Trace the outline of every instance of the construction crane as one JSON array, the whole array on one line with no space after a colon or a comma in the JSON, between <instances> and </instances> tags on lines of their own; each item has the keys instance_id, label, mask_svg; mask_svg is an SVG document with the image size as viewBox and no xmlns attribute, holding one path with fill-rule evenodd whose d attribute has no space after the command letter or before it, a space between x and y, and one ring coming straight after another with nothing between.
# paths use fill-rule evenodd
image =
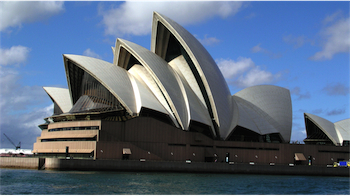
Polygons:
<instances>
[{"instance_id":1,"label":"construction crane","mask_svg":"<svg viewBox=\"0 0 350 196\"><path fill-rule=\"evenodd\" d=\"M5 137L15 146L16 150L20 148L21 148L21 143L20 141L18 145L15 145L13 141L4 133Z\"/></svg>"}]
</instances>

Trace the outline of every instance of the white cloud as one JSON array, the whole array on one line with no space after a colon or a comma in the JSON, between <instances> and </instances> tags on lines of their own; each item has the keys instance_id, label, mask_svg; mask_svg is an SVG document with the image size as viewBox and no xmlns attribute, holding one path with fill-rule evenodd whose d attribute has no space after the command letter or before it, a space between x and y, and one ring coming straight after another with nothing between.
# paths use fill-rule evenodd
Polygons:
<instances>
[{"instance_id":1,"label":"white cloud","mask_svg":"<svg viewBox=\"0 0 350 196\"><path fill-rule=\"evenodd\" d=\"M0 54L0 59L1 63L0 70L0 129L1 133L5 133L16 142L21 141L24 148L31 148L36 139L40 134L40 129L36 126L45 122L42 119L52 114L46 106L50 101L49 98L40 86L31 86L21 85L19 81L21 79L20 74L17 70L18 67L8 66L2 66L5 65L14 65L25 62L28 56L28 48L21 46L15 46L10 49L1 49ZM12 144L2 138L1 143L1 147L12 147Z\"/></svg>"},{"instance_id":2,"label":"white cloud","mask_svg":"<svg viewBox=\"0 0 350 196\"><path fill-rule=\"evenodd\" d=\"M327 113L328 116L338 115L343 114L346 112L345 108L341 108L343 109L334 109L328 112Z\"/></svg>"},{"instance_id":3,"label":"white cloud","mask_svg":"<svg viewBox=\"0 0 350 196\"><path fill-rule=\"evenodd\" d=\"M21 142L21 148L26 149L32 149L35 141L36 143L36 138L40 136L41 132L40 128L38 128L38 125L45 123L44 118L53 115L53 104L51 104L42 108L36 108L28 112L15 115L6 115L5 118L1 119L0 124L1 133L6 133L16 145L19 142ZM1 143L1 148L12 148L13 146L12 144L2 138Z\"/></svg>"},{"instance_id":4,"label":"white cloud","mask_svg":"<svg viewBox=\"0 0 350 196\"><path fill-rule=\"evenodd\" d=\"M252 69L245 75L241 75L238 79L236 83L238 86L247 87L262 84L267 84L272 82L280 77L280 74L273 75L272 73L267 71L261 70L259 66L257 66Z\"/></svg>"},{"instance_id":5,"label":"white cloud","mask_svg":"<svg viewBox=\"0 0 350 196\"><path fill-rule=\"evenodd\" d=\"M217 62L218 66L222 73L225 79L231 80L232 79L236 78L238 75L243 73L249 69L255 67L255 63L249 58L239 57L237 61L236 61L229 59L223 59L217 60Z\"/></svg>"},{"instance_id":6,"label":"white cloud","mask_svg":"<svg viewBox=\"0 0 350 196\"><path fill-rule=\"evenodd\" d=\"M254 62L249 58L239 57L237 61L232 60L228 59L229 60L221 59L216 61L220 69L228 83L240 88L243 88L256 85L264 84L268 84L277 81L281 77L281 73L273 74L270 72L263 70L258 66L256 66Z\"/></svg>"},{"instance_id":7,"label":"white cloud","mask_svg":"<svg viewBox=\"0 0 350 196\"><path fill-rule=\"evenodd\" d=\"M323 42L322 46L322 50L316 53L312 56L309 58L312 60L328 60L332 59L335 54L342 53L348 53L349 55L350 49L350 18L342 18L336 21L334 21L336 17L334 17L340 15L336 13L335 12L335 16L332 16L325 19L327 24L329 24L330 25L321 30L321 36L324 42Z\"/></svg>"},{"instance_id":8,"label":"white cloud","mask_svg":"<svg viewBox=\"0 0 350 196\"><path fill-rule=\"evenodd\" d=\"M27 60L30 49L26 47L22 46L18 45L20 46L12 46L11 48L7 49L0 48L0 65L11 65L23 63Z\"/></svg>"},{"instance_id":9,"label":"white cloud","mask_svg":"<svg viewBox=\"0 0 350 196\"><path fill-rule=\"evenodd\" d=\"M207 34L206 36L205 34L203 39L197 38L200 42L202 45L212 45L216 44L220 42L220 40L214 37L207 37Z\"/></svg>"},{"instance_id":10,"label":"white cloud","mask_svg":"<svg viewBox=\"0 0 350 196\"><path fill-rule=\"evenodd\" d=\"M292 95L296 95L298 97L297 100L308 99L311 97L311 96L309 92L301 93L300 87L296 87L290 90L290 91Z\"/></svg>"},{"instance_id":11,"label":"white cloud","mask_svg":"<svg viewBox=\"0 0 350 196\"><path fill-rule=\"evenodd\" d=\"M257 16L256 13L252 13L254 12L251 13L244 18L248 19L251 19Z\"/></svg>"},{"instance_id":12,"label":"white cloud","mask_svg":"<svg viewBox=\"0 0 350 196\"><path fill-rule=\"evenodd\" d=\"M89 48L87 49L83 52L83 55L95 58L102 59L101 56L96 53Z\"/></svg>"},{"instance_id":13,"label":"white cloud","mask_svg":"<svg viewBox=\"0 0 350 196\"><path fill-rule=\"evenodd\" d=\"M208 46L216 44L220 42L220 40L215 37L209 37L206 35L205 34L203 39L197 38L201 44Z\"/></svg>"},{"instance_id":14,"label":"white cloud","mask_svg":"<svg viewBox=\"0 0 350 196\"><path fill-rule=\"evenodd\" d=\"M329 84L322 89L323 93L324 92L328 95L332 96L336 96L340 95L341 96L345 96L349 94L350 92L350 88L344 85L345 84L338 83L336 84Z\"/></svg>"},{"instance_id":15,"label":"white cloud","mask_svg":"<svg viewBox=\"0 0 350 196\"><path fill-rule=\"evenodd\" d=\"M23 126L29 129L29 128L35 130L40 131L40 129L38 129L38 125L43 124L45 121L43 119L52 115L53 113L54 104L52 103L53 104L46 106L48 107L41 108L34 110L30 113L22 116L24 121ZM40 132L39 133L40 135Z\"/></svg>"},{"instance_id":16,"label":"white cloud","mask_svg":"<svg viewBox=\"0 0 350 196\"><path fill-rule=\"evenodd\" d=\"M20 78L19 74L16 70L6 67L0 67L0 127L1 133L5 133L16 142L21 141L24 148L31 148L36 139L40 134L40 130L37 126L40 124L44 123L43 118L50 116L52 113L53 106L47 107L48 103L51 102L49 98L40 86L23 86L18 82ZM4 147L12 147L10 143L2 139L1 146Z\"/></svg>"},{"instance_id":17,"label":"white cloud","mask_svg":"<svg viewBox=\"0 0 350 196\"><path fill-rule=\"evenodd\" d=\"M252 48L251 47L251 52L255 53L263 51L264 49L259 46L261 45L259 42L259 44L255 46Z\"/></svg>"},{"instance_id":18,"label":"white cloud","mask_svg":"<svg viewBox=\"0 0 350 196\"><path fill-rule=\"evenodd\" d=\"M312 114L322 114L323 113L323 109L321 108L316 109L312 110Z\"/></svg>"},{"instance_id":19,"label":"white cloud","mask_svg":"<svg viewBox=\"0 0 350 196\"><path fill-rule=\"evenodd\" d=\"M294 48L298 48L302 46L306 43L314 44L313 41L307 38L303 35L299 36L287 35L288 36L284 36L283 39L286 43L294 45Z\"/></svg>"},{"instance_id":20,"label":"white cloud","mask_svg":"<svg viewBox=\"0 0 350 196\"><path fill-rule=\"evenodd\" d=\"M320 108L312 110L312 114L316 114L321 116L324 115L331 116L336 115L340 115L345 113L346 111L346 107L338 109L333 108L335 109L324 109Z\"/></svg>"},{"instance_id":21,"label":"white cloud","mask_svg":"<svg viewBox=\"0 0 350 196\"><path fill-rule=\"evenodd\" d=\"M121 36L129 34L136 35L145 35L151 32L152 15L153 11L161 13L183 25L191 24L202 21L215 16L219 16L223 18L236 14L239 11L243 4L242 2L235 2L225 1L221 2L211 1L174 1L168 2L164 1L148 2L136 2L128 1L123 3L118 7L114 7L106 11L101 4L99 12L103 17L102 23L105 25L105 33L108 35L112 35Z\"/></svg>"},{"instance_id":22,"label":"white cloud","mask_svg":"<svg viewBox=\"0 0 350 196\"><path fill-rule=\"evenodd\" d=\"M18 73L14 70L8 69L10 70L4 70L6 69L0 66L0 96L3 94L7 94L11 92L14 85L17 85L14 82L19 78L18 75ZM0 99L0 107L1 109L2 102L5 100Z\"/></svg>"},{"instance_id":23,"label":"white cloud","mask_svg":"<svg viewBox=\"0 0 350 196\"><path fill-rule=\"evenodd\" d=\"M21 27L22 23L32 22L45 19L50 17L64 10L63 6L64 2L44 1L28 2L30 1L0 1L0 31L3 31L10 27Z\"/></svg>"},{"instance_id":24,"label":"white cloud","mask_svg":"<svg viewBox=\"0 0 350 196\"><path fill-rule=\"evenodd\" d=\"M264 48L260 47L261 43L259 43L259 44L255 46L252 49L251 47L251 52L254 53L262 53L267 55L271 58L276 59L274 58L279 58L283 55L275 53L274 53Z\"/></svg>"},{"instance_id":25,"label":"white cloud","mask_svg":"<svg viewBox=\"0 0 350 196\"><path fill-rule=\"evenodd\" d=\"M323 24L327 24L333 22L338 19L342 16L342 12L343 11L339 10L338 11L334 13L331 15L327 15L325 19L323 20Z\"/></svg>"},{"instance_id":26,"label":"white cloud","mask_svg":"<svg viewBox=\"0 0 350 196\"><path fill-rule=\"evenodd\" d=\"M38 86L23 86L18 82L20 78L18 72L12 69L5 69L4 67L0 67L0 101L1 99L0 106L0 110L1 114L14 111L21 110L25 110L33 104L38 104L46 98L46 95L42 87Z\"/></svg>"}]
</instances>

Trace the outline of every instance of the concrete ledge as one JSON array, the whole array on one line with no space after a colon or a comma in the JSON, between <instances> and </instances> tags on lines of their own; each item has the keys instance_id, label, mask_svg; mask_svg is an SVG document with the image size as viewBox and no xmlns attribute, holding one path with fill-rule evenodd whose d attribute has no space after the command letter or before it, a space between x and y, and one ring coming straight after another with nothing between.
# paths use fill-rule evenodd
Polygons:
<instances>
[{"instance_id":1,"label":"concrete ledge","mask_svg":"<svg viewBox=\"0 0 350 196\"><path fill-rule=\"evenodd\" d=\"M219 163L197 162L191 162L190 164L185 162L146 161L120 160L79 160L75 159L71 160L62 159L46 158L46 169L61 170L90 170L101 171L105 170L112 171L134 171L157 172L181 172L204 173L225 173L248 174L257 174L280 175L304 175L327 176L344 176L349 177L349 168L331 168L324 166L317 166L295 165L293 168L288 165L275 165L272 167L269 165L263 165L237 164Z\"/></svg>"},{"instance_id":2,"label":"concrete ledge","mask_svg":"<svg viewBox=\"0 0 350 196\"><path fill-rule=\"evenodd\" d=\"M3 168L21 168L34 169L38 169L40 164L39 165L40 161L44 161L44 159L37 158L31 157L0 157L0 167Z\"/></svg>"},{"instance_id":3,"label":"concrete ledge","mask_svg":"<svg viewBox=\"0 0 350 196\"><path fill-rule=\"evenodd\" d=\"M201 162L195 162L187 163L186 161L180 162L151 161L143 160L142 161L136 160L102 160L70 159L23 157L24 158L16 157L0 157L0 167L5 168L41 169L58 170L105 171L127 171L150 172L177 172L200 173L221 173L244 174L256 174L279 175L301 175L324 176L340 176L349 177L350 168L344 167L336 167L338 168L323 166L318 166L296 165L292 167L288 165L262 165L256 164L252 165L248 163L231 164L227 163Z\"/></svg>"}]
</instances>

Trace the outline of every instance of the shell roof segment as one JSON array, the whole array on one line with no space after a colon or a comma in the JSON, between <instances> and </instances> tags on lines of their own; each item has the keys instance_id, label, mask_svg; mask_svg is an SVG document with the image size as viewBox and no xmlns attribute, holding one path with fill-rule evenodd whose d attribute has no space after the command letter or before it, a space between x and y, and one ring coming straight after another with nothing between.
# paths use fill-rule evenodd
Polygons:
<instances>
[{"instance_id":1,"label":"shell roof segment","mask_svg":"<svg viewBox=\"0 0 350 196\"><path fill-rule=\"evenodd\" d=\"M70 98L69 90L65 88L51 87L43 87L43 88L53 101L59 106L63 113L69 112L69 111L72 107L72 101Z\"/></svg>"},{"instance_id":2,"label":"shell roof segment","mask_svg":"<svg viewBox=\"0 0 350 196\"><path fill-rule=\"evenodd\" d=\"M306 119L308 119L318 127L333 143L334 145L338 145L343 143L344 139L346 141L350 141L350 119L347 119L333 123L328 120L316 115L308 113L304 113L305 123L306 125ZM309 134L307 128L307 133Z\"/></svg>"},{"instance_id":3,"label":"shell roof segment","mask_svg":"<svg viewBox=\"0 0 350 196\"><path fill-rule=\"evenodd\" d=\"M342 138L342 140L345 140L350 141L350 118L348 119L342 120L335 123L334 122L337 131L339 132Z\"/></svg>"},{"instance_id":4,"label":"shell roof segment","mask_svg":"<svg viewBox=\"0 0 350 196\"><path fill-rule=\"evenodd\" d=\"M181 84L184 90L184 95L186 104L188 105L189 111L190 120L196 121L207 125L212 128L211 129L211 134L215 137L217 136L208 111L204 104L201 101L196 95L193 91L190 86L187 82L184 76L178 76L181 81Z\"/></svg>"},{"instance_id":5,"label":"shell roof segment","mask_svg":"<svg viewBox=\"0 0 350 196\"><path fill-rule=\"evenodd\" d=\"M261 135L263 135L273 133L278 133L278 130L269 123L265 118L267 114L258 107L255 105L245 100L235 96L233 96L234 101L237 103L238 108L239 109L234 112L237 112L239 117L237 125L247 128Z\"/></svg>"},{"instance_id":6,"label":"shell roof segment","mask_svg":"<svg viewBox=\"0 0 350 196\"><path fill-rule=\"evenodd\" d=\"M329 139L336 145L339 143L340 143L339 137L335 128L334 123L331 122L323 118L316 115L311 114L307 113L304 113L304 116L305 120L308 119L314 123L319 129L323 131L324 135L325 133ZM305 130L308 131L308 130L309 129Z\"/></svg>"},{"instance_id":7,"label":"shell roof segment","mask_svg":"<svg viewBox=\"0 0 350 196\"><path fill-rule=\"evenodd\" d=\"M188 108L185 102L185 98L183 94L183 90L180 86L178 79L175 74L176 74L168 64L168 63L154 53L141 46L131 42L118 38L115 49L121 51L123 47L126 50L135 58L136 58L152 77L155 81L163 94L171 110L178 122L181 128L185 130L188 130L189 123Z\"/></svg>"},{"instance_id":8,"label":"shell roof segment","mask_svg":"<svg viewBox=\"0 0 350 196\"><path fill-rule=\"evenodd\" d=\"M205 107L206 107L206 104L204 99L202 95L201 96L201 91L199 86L190 68L183 55L177 57L168 63L185 81L186 81L193 91L197 96Z\"/></svg>"},{"instance_id":9,"label":"shell roof segment","mask_svg":"<svg viewBox=\"0 0 350 196\"><path fill-rule=\"evenodd\" d=\"M161 104L157 99L150 89L149 89L142 79L137 77L137 75L132 74L129 69L129 73L131 73L130 78L131 81L135 81L134 90L135 96L139 97L138 112L138 114L142 107L150 108L151 109L161 112L165 114L169 114L170 115L167 111Z\"/></svg>"},{"instance_id":10,"label":"shell roof segment","mask_svg":"<svg viewBox=\"0 0 350 196\"><path fill-rule=\"evenodd\" d=\"M168 50L167 41L168 36L174 36L189 57L189 59L193 64L192 71L198 73L194 73L198 84L200 83L202 95L196 95L199 96L203 96L206 101L206 105L214 120L218 126L221 134L225 135L232 130L231 121L233 114L232 110L231 95L225 80L215 62L207 51L193 35L177 23L169 18L154 11L153 21L151 47L151 51L156 53L159 55L164 57L164 50ZM159 30L159 32L165 33L165 35L158 34L158 29L160 22L166 29ZM166 33L168 31L171 33Z\"/></svg>"},{"instance_id":11,"label":"shell roof segment","mask_svg":"<svg viewBox=\"0 0 350 196\"><path fill-rule=\"evenodd\" d=\"M138 45L128 41L120 39L118 39L115 48L115 59L118 59L115 64L129 70L132 75L142 81L149 87L156 97L168 111L169 115L177 120L174 124L178 124L182 129L187 130L189 129L190 121L192 120L209 125L214 131L210 116L205 106L199 101L197 96L194 93L183 75L179 75L168 63L157 55L146 49ZM140 64L131 65L128 61L133 58L132 62L136 62ZM119 59L123 59L123 63L118 62ZM212 135L216 135L215 130Z\"/></svg>"},{"instance_id":12,"label":"shell roof segment","mask_svg":"<svg viewBox=\"0 0 350 196\"><path fill-rule=\"evenodd\" d=\"M129 113L131 115L137 114L137 110L135 96L133 90L132 92L133 87L129 78L127 71L121 68L117 67L110 63L102 60L90 57L83 56L77 55L64 55L65 61L65 66L67 75L68 85L71 92L73 91L71 83L78 82L73 80L75 79L70 77L68 65L68 60L72 61L77 66L89 74L97 80L111 92L125 108ZM72 97L73 100L77 98Z\"/></svg>"},{"instance_id":13,"label":"shell roof segment","mask_svg":"<svg viewBox=\"0 0 350 196\"><path fill-rule=\"evenodd\" d=\"M270 85L260 85L249 87L238 92L233 97L240 97L241 99L235 99L239 103L244 105L252 110L250 116L253 116L252 113L254 110L255 120L258 128L261 132L261 134L274 133L279 132L283 138L284 142L289 142L291 137L292 119L292 107L290 94L289 90L284 88Z\"/></svg>"},{"instance_id":14,"label":"shell roof segment","mask_svg":"<svg viewBox=\"0 0 350 196\"><path fill-rule=\"evenodd\" d=\"M172 114L171 110L166 100L161 91L158 87L157 83L155 81L149 73L143 66L135 64L127 71L132 74L138 81L142 81L144 85L148 87L158 100L168 112L168 113Z\"/></svg>"},{"instance_id":15,"label":"shell roof segment","mask_svg":"<svg viewBox=\"0 0 350 196\"><path fill-rule=\"evenodd\" d=\"M142 106L145 107L161 112L165 114L168 114L171 119L175 125L179 128L177 121L165 99L161 91L156 83L152 78L150 75L143 66L135 64L128 71L133 77L137 83L138 84L139 94L142 100ZM143 101L146 99L148 101Z\"/></svg>"}]
</instances>

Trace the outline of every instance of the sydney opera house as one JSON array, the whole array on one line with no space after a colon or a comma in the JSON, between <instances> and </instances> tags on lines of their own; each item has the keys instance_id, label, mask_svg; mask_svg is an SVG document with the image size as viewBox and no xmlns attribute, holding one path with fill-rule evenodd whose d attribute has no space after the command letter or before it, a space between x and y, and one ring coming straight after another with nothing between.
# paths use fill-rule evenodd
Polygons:
<instances>
[{"instance_id":1,"label":"sydney opera house","mask_svg":"<svg viewBox=\"0 0 350 196\"><path fill-rule=\"evenodd\" d=\"M54 103L54 115L45 118L46 123L38 126L43 130L33 147L33 153L39 156L63 157L68 156L77 158L181 161L188 160L202 162L229 161L236 162L277 163L305 162L313 156L314 163L330 163L334 160L349 159L349 149L341 146L349 144L349 119L334 124L311 114L305 114L305 120L308 136L305 140L305 144L290 144L292 124L292 104L289 89L270 85L253 86L231 95L227 83L212 57L196 38L180 25L163 15L154 12L153 19L151 45L150 50L126 40L118 39L112 50L114 57L113 63L85 56L64 54L63 59L69 89L50 87L43 88Z\"/></svg>"}]
</instances>

